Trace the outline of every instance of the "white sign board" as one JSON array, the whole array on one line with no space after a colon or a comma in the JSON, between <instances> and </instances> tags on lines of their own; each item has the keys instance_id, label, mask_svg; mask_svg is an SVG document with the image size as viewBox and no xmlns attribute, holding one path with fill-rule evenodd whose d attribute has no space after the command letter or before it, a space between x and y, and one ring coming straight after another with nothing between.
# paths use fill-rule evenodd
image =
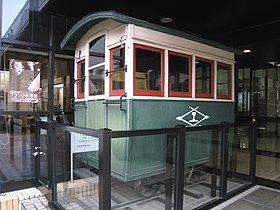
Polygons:
<instances>
[{"instance_id":1,"label":"white sign board","mask_svg":"<svg viewBox=\"0 0 280 210\"><path fill-rule=\"evenodd\" d=\"M98 151L99 145L99 139L95 137L85 135L73 132L71 132L71 152L74 153L87 152L94 151Z\"/></svg>"}]
</instances>

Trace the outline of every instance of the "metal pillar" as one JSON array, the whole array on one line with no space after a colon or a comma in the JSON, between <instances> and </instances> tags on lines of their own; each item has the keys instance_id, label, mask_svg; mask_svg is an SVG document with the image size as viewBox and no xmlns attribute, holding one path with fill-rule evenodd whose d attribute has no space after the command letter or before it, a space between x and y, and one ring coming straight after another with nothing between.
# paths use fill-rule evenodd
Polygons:
<instances>
[{"instance_id":1,"label":"metal pillar","mask_svg":"<svg viewBox=\"0 0 280 210\"><path fill-rule=\"evenodd\" d=\"M179 128L179 132L178 137L176 143L176 151L175 170L175 182L174 205L174 209L177 210L182 210L183 208L183 204L184 184L184 172L185 152L185 138L186 126L184 125L178 125L175 127Z\"/></svg>"},{"instance_id":2,"label":"metal pillar","mask_svg":"<svg viewBox=\"0 0 280 210\"><path fill-rule=\"evenodd\" d=\"M228 164L229 140L229 123L227 122L221 123L225 126L222 131L222 140L221 163L221 170L220 187L220 197L225 198L227 194L227 180Z\"/></svg>"},{"instance_id":3,"label":"metal pillar","mask_svg":"<svg viewBox=\"0 0 280 210\"><path fill-rule=\"evenodd\" d=\"M99 210L107 210L111 209L111 139L112 131L109 129L104 128L106 129L100 129L99 132Z\"/></svg>"}]
</instances>

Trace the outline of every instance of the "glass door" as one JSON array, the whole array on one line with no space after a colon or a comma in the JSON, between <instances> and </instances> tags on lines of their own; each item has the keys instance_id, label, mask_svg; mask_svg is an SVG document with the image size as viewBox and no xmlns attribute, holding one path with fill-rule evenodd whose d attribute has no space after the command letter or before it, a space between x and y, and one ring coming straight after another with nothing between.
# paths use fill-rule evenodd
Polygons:
<instances>
[{"instance_id":1,"label":"glass door","mask_svg":"<svg viewBox=\"0 0 280 210\"><path fill-rule=\"evenodd\" d=\"M257 152L256 161L256 177L272 181L280 182L280 151L279 124L278 120L279 114L279 88L280 74L278 73L279 69L277 68L268 68L268 69L255 70L255 91L259 90L261 98L256 102L259 108L257 113L256 111L257 129L257 139L256 146ZM262 81L259 79L262 78Z\"/></svg>"},{"instance_id":2,"label":"glass door","mask_svg":"<svg viewBox=\"0 0 280 210\"><path fill-rule=\"evenodd\" d=\"M46 74L46 69L48 61L46 52L41 52L16 48L11 46L2 46L3 52L1 56L0 83L0 161L0 173L1 187L0 191L3 192L34 186L36 178L36 159L34 155L36 155L35 120L41 117L48 116L47 110L42 109L41 90L41 82Z\"/></svg>"}]
</instances>

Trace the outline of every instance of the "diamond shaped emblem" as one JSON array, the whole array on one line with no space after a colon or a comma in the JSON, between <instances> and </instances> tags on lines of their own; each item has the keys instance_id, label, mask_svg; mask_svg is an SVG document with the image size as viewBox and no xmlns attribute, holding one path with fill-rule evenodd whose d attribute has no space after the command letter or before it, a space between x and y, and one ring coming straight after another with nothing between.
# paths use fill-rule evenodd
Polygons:
<instances>
[{"instance_id":1,"label":"diamond shaped emblem","mask_svg":"<svg viewBox=\"0 0 280 210\"><path fill-rule=\"evenodd\" d=\"M206 120L210 117L208 115L201 113L203 112L198 111L199 107L194 108L190 106L189 105L190 111L180 116L178 116L177 115L176 120L181 121L187 124L187 125L192 127L195 126L199 125L202 121Z\"/></svg>"}]
</instances>

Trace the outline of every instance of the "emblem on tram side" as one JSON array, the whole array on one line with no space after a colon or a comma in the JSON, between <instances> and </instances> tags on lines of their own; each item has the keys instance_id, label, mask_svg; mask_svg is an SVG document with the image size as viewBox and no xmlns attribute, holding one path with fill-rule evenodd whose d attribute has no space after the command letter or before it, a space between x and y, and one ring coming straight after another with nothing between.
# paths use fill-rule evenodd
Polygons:
<instances>
[{"instance_id":1,"label":"emblem on tram side","mask_svg":"<svg viewBox=\"0 0 280 210\"><path fill-rule=\"evenodd\" d=\"M203 121L208 119L209 117L208 115L201 113L203 112L198 111L199 107L194 108L190 106L189 105L190 111L180 116L176 117L176 120L181 121L185 123L190 126L196 126Z\"/></svg>"}]
</instances>

